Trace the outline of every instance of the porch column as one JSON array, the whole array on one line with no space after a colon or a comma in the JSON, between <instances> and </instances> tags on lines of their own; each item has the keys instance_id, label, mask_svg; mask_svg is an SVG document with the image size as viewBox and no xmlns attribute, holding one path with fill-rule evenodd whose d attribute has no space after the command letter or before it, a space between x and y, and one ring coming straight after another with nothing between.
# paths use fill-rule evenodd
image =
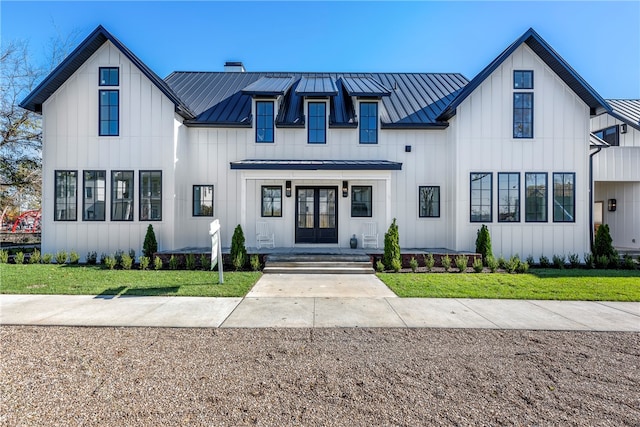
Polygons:
<instances>
[{"instance_id":1,"label":"porch column","mask_svg":"<svg viewBox=\"0 0 640 427\"><path fill-rule=\"evenodd\" d=\"M385 180L385 196L386 202L385 200L386 216L386 222L383 226L383 230L387 229L391 222L391 205L392 201L391 196L391 177L387 176Z\"/></svg>"},{"instance_id":2,"label":"porch column","mask_svg":"<svg viewBox=\"0 0 640 427\"><path fill-rule=\"evenodd\" d=\"M246 218L247 206L247 189L246 191L247 185L247 178L244 171L242 172L240 178L240 199L241 203L240 222L241 226L244 231L246 236L247 230Z\"/></svg>"}]
</instances>

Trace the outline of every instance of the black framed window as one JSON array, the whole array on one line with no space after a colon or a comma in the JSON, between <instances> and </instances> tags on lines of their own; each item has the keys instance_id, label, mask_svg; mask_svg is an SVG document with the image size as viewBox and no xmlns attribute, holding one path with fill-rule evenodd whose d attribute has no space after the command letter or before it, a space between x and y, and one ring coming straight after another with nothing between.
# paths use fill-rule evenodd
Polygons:
<instances>
[{"instance_id":1,"label":"black framed window","mask_svg":"<svg viewBox=\"0 0 640 427\"><path fill-rule=\"evenodd\" d=\"M553 173L553 222L575 222L575 173Z\"/></svg>"},{"instance_id":2,"label":"black framed window","mask_svg":"<svg viewBox=\"0 0 640 427\"><path fill-rule=\"evenodd\" d=\"M119 86L119 67L99 67L99 86Z\"/></svg>"},{"instance_id":3,"label":"black framed window","mask_svg":"<svg viewBox=\"0 0 640 427\"><path fill-rule=\"evenodd\" d=\"M102 170L85 170L83 173L83 221L104 221L106 217L106 171Z\"/></svg>"},{"instance_id":4,"label":"black framed window","mask_svg":"<svg viewBox=\"0 0 640 427\"><path fill-rule=\"evenodd\" d=\"M619 146L619 125L613 125L615 126L608 127L604 129L594 132L594 136L595 135L606 142L612 146Z\"/></svg>"},{"instance_id":5,"label":"black framed window","mask_svg":"<svg viewBox=\"0 0 640 427\"><path fill-rule=\"evenodd\" d=\"M55 171L55 203L54 210L55 214L54 219L56 221L77 221L77 187L78 171L62 170L60 171Z\"/></svg>"},{"instance_id":6,"label":"black framed window","mask_svg":"<svg viewBox=\"0 0 640 427\"><path fill-rule=\"evenodd\" d=\"M140 171L139 175L140 195L139 217L140 221L158 221L162 220L162 171Z\"/></svg>"},{"instance_id":7,"label":"black framed window","mask_svg":"<svg viewBox=\"0 0 640 427\"><path fill-rule=\"evenodd\" d=\"M525 173L525 222L547 222L547 173Z\"/></svg>"},{"instance_id":8,"label":"black framed window","mask_svg":"<svg viewBox=\"0 0 640 427\"><path fill-rule=\"evenodd\" d=\"M214 213L214 185L193 185L193 216L213 217Z\"/></svg>"},{"instance_id":9,"label":"black framed window","mask_svg":"<svg viewBox=\"0 0 640 427\"><path fill-rule=\"evenodd\" d=\"M533 70L514 70L513 89L533 89Z\"/></svg>"},{"instance_id":10,"label":"black framed window","mask_svg":"<svg viewBox=\"0 0 640 427\"><path fill-rule=\"evenodd\" d=\"M520 173L498 173L498 222L520 222Z\"/></svg>"},{"instance_id":11,"label":"black framed window","mask_svg":"<svg viewBox=\"0 0 640 427\"><path fill-rule=\"evenodd\" d=\"M119 90L99 90L99 136L119 136Z\"/></svg>"},{"instance_id":12,"label":"black framed window","mask_svg":"<svg viewBox=\"0 0 640 427\"><path fill-rule=\"evenodd\" d=\"M308 107L308 143L315 144L326 144L326 104L323 102L309 102Z\"/></svg>"},{"instance_id":13,"label":"black framed window","mask_svg":"<svg viewBox=\"0 0 640 427\"><path fill-rule=\"evenodd\" d=\"M282 217L282 186L262 186L261 217Z\"/></svg>"},{"instance_id":14,"label":"black framed window","mask_svg":"<svg viewBox=\"0 0 640 427\"><path fill-rule=\"evenodd\" d=\"M266 143L270 143L274 142L274 101L256 101L256 142Z\"/></svg>"},{"instance_id":15,"label":"black framed window","mask_svg":"<svg viewBox=\"0 0 640 427\"><path fill-rule=\"evenodd\" d=\"M376 102L360 102L360 144L377 144L378 128L378 106Z\"/></svg>"},{"instance_id":16,"label":"black framed window","mask_svg":"<svg viewBox=\"0 0 640 427\"><path fill-rule=\"evenodd\" d=\"M351 217L372 217L372 186L351 186Z\"/></svg>"},{"instance_id":17,"label":"black framed window","mask_svg":"<svg viewBox=\"0 0 640 427\"><path fill-rule=\"evenodd\" d=\"M513 98L513 138L533 138L533 93L529 92L515 92Z\"/></svg>"},{"instance_id":18,"label":"black framed window","mask_svg":"<svg viewBox=\"0 0 640 427\"><path fill-rule=\"evenodd\" d=\"M470 190L471 194L470 201L470 222L492 222L492 173L488 172L481 172L479 173L470 173Z\"/></svg>"},{"instance_id":19,"label":"black framed window","mask_svg":"<svg viewBox=\"0 0 640 427\"><path fill-rule=\"evenodd\" d=\"M111 171L111 221L133 221L134 183L134 171Z\"/></svg>"},{"instance_id":20,"label":"black framed window","mask_svg":"<svg viewBox=\"0 0 640 427\"><path fill-rule=\"evenodd\" d=\"M440 217L440 186L419 186L419 218Z\"/></svg>"}]
</instances>

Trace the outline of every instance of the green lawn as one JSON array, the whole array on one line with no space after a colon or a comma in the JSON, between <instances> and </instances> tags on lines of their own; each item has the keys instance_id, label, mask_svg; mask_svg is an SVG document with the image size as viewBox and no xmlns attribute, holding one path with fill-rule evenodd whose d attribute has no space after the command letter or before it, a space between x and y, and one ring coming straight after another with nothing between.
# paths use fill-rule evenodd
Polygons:
<instances>
[{"instance_id":1,"label":"green lawn","mask_svg":"<svg viewBox=\"0 0 640 427\"><path fill-rule=\"evenodd\" d=\"M258 272L224 272L224 284L218 284L218 271L189 271L181 270L175 271L105 270L95 266L22 265L0 264L0 293L11 294L55 294L78 295L148 295L181 296L234 297L243 297L262 275Z\"/></svg>"},{"instance_id":2,"label":"green lawn","mask_svg":"<svg viewBox=\"0 0 640 427\"><path fill-rule=\"evenodd\" d=\"M607 301L640 301L640 271L614 270L571 270L533 269L527 274L485 273L433 273L429 274L419 273L381 273L377 276L400 297L468 298L529 299Z\"/></svg>"}]
</instances>

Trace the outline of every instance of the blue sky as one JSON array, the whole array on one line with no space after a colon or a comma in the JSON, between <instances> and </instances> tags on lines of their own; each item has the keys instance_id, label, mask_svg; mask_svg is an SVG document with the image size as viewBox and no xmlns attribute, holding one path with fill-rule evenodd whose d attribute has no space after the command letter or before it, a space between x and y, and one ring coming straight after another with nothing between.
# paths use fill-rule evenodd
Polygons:
<instances>
[{"instance_id":1,"label":"blue sky","mask_svg":"<svg viewBox=\"0 0 640 427\"><path fill-rule=\"evenodd\" d=\"M548 1L526 2L448 2L426 1L402 2L230 2L208 1L180 2L172 1L46 2L1 0L0 5L0 33L2 43L17 39L28 40L35 63L43 62L51 39L77 33L77 44L100 23L128 47L160 76L164 77L172 71L222 71L224 62L230 60L243 61L248 71L460 72L470 79L531 26L604 98L640 98L640 1L611 2L562 2Z\"/></svg>"}]
</instances>

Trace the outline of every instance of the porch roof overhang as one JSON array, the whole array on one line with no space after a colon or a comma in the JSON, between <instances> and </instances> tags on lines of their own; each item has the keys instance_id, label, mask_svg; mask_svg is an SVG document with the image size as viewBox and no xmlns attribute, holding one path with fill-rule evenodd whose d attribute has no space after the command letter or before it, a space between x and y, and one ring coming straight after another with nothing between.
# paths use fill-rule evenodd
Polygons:
<instances>
[{"instance_id":1,"label":"porch roof overhang","mask_svg":"<svg viewBox=\"0 0 640 427\"><path fill-rule=\"evenodd\" d=\"M281 160L259 159L247 159L233 162L230 162L230 169L249 170L402 170L402 163L385 160Z\"/></svg>"}]
</instances>

